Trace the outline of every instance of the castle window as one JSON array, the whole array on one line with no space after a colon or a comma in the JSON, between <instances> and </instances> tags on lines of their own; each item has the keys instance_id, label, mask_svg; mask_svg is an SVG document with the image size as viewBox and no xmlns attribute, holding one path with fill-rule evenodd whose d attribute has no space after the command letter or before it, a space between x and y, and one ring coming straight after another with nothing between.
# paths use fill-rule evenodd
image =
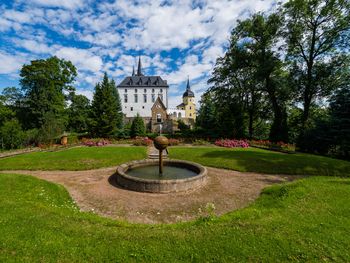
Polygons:
<instances>
[{"instance_id":1,"label":"castle window","mask_svg":"<svg viewBox=\"0 0 350 263\"><path fill-rule=\"evenodd\" d=\"M181 112L178 113L178 118L181 118Z\"/></svg>"},{"instance_id":2,"label":"castle window","mask_svg":"<svg viewBox=\"0 0 350 263\"><path fill-rule=\"evenodd\" d=\"M124 94L124 103L127 103L128 101L128 95L126 94Z\"/></svg>"},{"instance_id":3,"label":"castle window","mask_svg":"<svg viewBox=\"0 0 350 263\"><path fill-rule=\"evenodd\" d=\"M164 95L160 94L158 95L161 100L163 101L163 96Z\"/></svg>"},{"instance_id":4,"label":"castle window","mask_svg":"<svg viewBox=\"0 0 350 263\"><path fill-rule=\"evenodd\" d=\"M192 109L191 105L190 107L190 111Z\"/></svg>"},{"instance_id":5,"label":"castle window","mask_svg":"<svg viewBox=\"0 0 350 263\"><path fill-rule=\"evenodd\" d=\"M146 108L144 107L146 106L142 106L142 109Z\"/></svg>"},{"instance_id":6,"label":"castle window","mask_svg":"<svg viewBox=\"0 0 350 263\"><path fill-rule=\"evenodd\" d=\"M138 101L138 95L136 93L134 96L134 102L137 103Z\"/></svg>"},{"instance_id":7,"label":"castle window","mask_svg":"<svg viewBox=\"0 0 350 263\"><path fill-rule=\"evenodd\" d=\"M147 94L145 94L143 95L144 101L144 103L147 103Z\"/></svg>"},{"instance_id":8,"label":"castle window","mask_svg":"<svg viewBox=\"0 0 350 263\"><path fill-rule=\"evenodd\" d=\"M130 110L133 111L133 107L131 107Z\"/></svg>"},{"instance_id":9,"label":"castle window","mask_svg":"<svg viewBox=\"0 0 350 263\"><path fill-rule=\"evenodd\" d=\"M161 114L157 114L157 123L160 123L162 121L161 118Z\"/></svg>"},{"instance_id":10,"label":"castle window","mask_svg":"<svg viewBox=\"0 0 350 263\"><path fill-rule=\"evenodd\" d=\"M190 112L189 116L191 117L192 115Z\"/></svg>"},{"instance_id":11,"label":"castle window","mask_svg":"<svg viewBox=\"0 0 350 263\"><path fill-rule=\"evenodd\" d=\"M127 93L127 89L125 89L125 93Z\"/></svg>"},{"instance_id":12,"label":"castle window","mask_svg":"<svg viewBox=\"0 0 350 263\"><path fill-rule=\"evenodd\" d=\"M152 94L152 101L154 104L155 100L155 94Z\"/></svg>"},{"instance_id":13,"label":"castle window","mask_svg":"<svg viewBox=\"0 0 350 263\"><path fill-rule=\"evenodd\" d=\"M152 89L152 93L156 92L154 91L156 90Z\"/></svg>"},{"instance_id":14,"label":"castle window","mask_svg":"<svg viewBox=\"0 0 350 263\"><path fill-rule=\"evenodd\" d=\"M147 89L144 89L144 93L148 92L147 91Z\"/></svg>"},{"instance_id":15,"label":"castle window","mask_svg":"<svg viewBox=\"0 0 350 263\"><path fill-rule=\"evenodd\" d=\"M135 89L135 93L137 93L137 89Z\"/></svg>"},{"instance_id":16,"label":"castle window","mask_svg":"<svg viewBox=\"0 0 350 263\"><path fill-rule=\"evenodd\" d=\"M163 91L163 89L160 89L161 94Z\"/></svg>"}]
</instances>

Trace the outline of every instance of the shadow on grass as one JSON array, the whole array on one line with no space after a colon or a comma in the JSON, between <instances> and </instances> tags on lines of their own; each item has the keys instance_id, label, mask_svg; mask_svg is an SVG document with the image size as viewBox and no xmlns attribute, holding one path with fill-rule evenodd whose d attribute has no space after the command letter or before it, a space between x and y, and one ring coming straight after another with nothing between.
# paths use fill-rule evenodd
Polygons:
<instances>
[{"instance_id":1,"label":"shadow on grass","mask_svg":"<svg viewBox=\"0 0 350 263\"><path fill-rule=\"evenodd\" d=\"M246 151L224 150L216 150L214 151L206 152L199 156L205 159L213 159L208 161L209 163L204 165L226 166L230 169L230 161L234 161L237 165L243 171L279 174L317 175L334 176L341 176L350 177L350 162L312 155L304 154L292 154L294 155L264 151Z\"/></svg>"}]
</instances>

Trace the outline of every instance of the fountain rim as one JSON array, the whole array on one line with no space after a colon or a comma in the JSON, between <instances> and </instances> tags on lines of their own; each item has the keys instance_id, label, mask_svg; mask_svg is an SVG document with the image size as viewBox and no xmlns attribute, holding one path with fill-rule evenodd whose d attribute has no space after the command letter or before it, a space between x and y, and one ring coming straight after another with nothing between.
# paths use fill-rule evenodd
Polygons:
<instances>
[{"instance_id":1,"label":"fountain rim","mask_svg":"<svg viewBox=\"0 0 350 263\"><path fill-rule=\"evenodd\" d=\"M126 178L132 180L140 182L153 183L164 184L168 184L172 182L175 183L181 183L186 182L195 181L207 175L207 169L203 166L197 163L192 162L178 159L168 159L163 161L164 165L174 164L183 164L194 167L198 170L198 174L192 177L181 179L165 179L167 180L148 179L140 178L128 175L126 172L130 169L135 168L147 166L158 165L158 160L148 159L143 159L141 160L136 160L132 161L122 164L117 167L117 174ZM187 167L183 167L184 169L188 169ZM174 166L176 165L169 165Z\"/></svg>"}]
</instances>

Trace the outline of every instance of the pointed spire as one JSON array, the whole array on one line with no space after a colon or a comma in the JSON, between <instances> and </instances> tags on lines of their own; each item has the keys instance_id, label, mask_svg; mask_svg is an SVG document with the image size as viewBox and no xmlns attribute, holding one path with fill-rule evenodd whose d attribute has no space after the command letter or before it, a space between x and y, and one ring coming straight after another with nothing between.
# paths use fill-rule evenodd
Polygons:
<instances>
[{"instance_id":1,"label":"pointed spire","mask_svg":"<svg viewBox=\"0 0 350 263\"><path fill-rule=\"evenodd\" d=\"M137 76L142 76L141 67L141 58L139 55L138 67L137 72Z\"/></svg>"},{"instance_id":2,"label":"pointed spire","mask_svg":"<svg viewBox=\"0 0 350 263\"><path fill-rule=\"evenodd\" d=\"M132 76L135 76L135 70L133 65Z\"/></svg>"},{"instance_id":3,"label":"pointed spire","mask_svg":"<svg viewBox=\"0 0 350 263\"><path fill-rule=\"evenodd\" d=\"M189 79L189 75L188 77L186 90L192 90L190 88Z\"/></svg>"}]
</instances>

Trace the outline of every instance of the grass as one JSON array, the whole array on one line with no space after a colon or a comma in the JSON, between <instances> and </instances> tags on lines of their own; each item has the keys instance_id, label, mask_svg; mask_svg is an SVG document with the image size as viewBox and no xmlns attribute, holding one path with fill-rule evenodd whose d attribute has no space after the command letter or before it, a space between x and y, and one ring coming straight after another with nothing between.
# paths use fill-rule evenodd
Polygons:
<instances>
[{"instance_id":1,"label":"grass","mask_svg":"<svg viewBox=\"0 0 350 263\"><path fill-rule=\"evenodd\" d=\"M146 147L78 147L65 150L53 152L39 152L24 154L12 157L4 158L0 159L0 170L87 170L114 166L131 160L142 159L146 157Z\"/></svg>"},{"instance_id":2,"label":"grass","mask_svg":"<svg viewBox=\"0 0 350 263\"><path fill-rule=\"evenodd\" d=\"M260 198L251 206L218 218L209 218L187 223L168 225L133 225L103 218L91 213L80 212L70 198L66 190L61 186L28 176L11 174L0 174L0 261L27 262L164 262L262 262L303 261L312 262L329 261L350 262L349 242L350 208L349 204L350 186L350 178L322 177L312 177L287 184L270 187L264 190Z\"/></svg>"},{"instance_id":3,"label":"grass","mask_svg":"<svg viewBox=\"0 0 350 263\"><path fill-rule=\"evenodd\" d=\"M273 174L287 174L308 175L331 176L350 176L350 162L326 157L300 153L294 154L288 154L253 148L245 148L247 149L237 148L233 149L213 147L169 147L170 158L180 159L184 159L202 164L208 166L230 169L245 172L253 172Z\"/></svg>"}]
</instances>

